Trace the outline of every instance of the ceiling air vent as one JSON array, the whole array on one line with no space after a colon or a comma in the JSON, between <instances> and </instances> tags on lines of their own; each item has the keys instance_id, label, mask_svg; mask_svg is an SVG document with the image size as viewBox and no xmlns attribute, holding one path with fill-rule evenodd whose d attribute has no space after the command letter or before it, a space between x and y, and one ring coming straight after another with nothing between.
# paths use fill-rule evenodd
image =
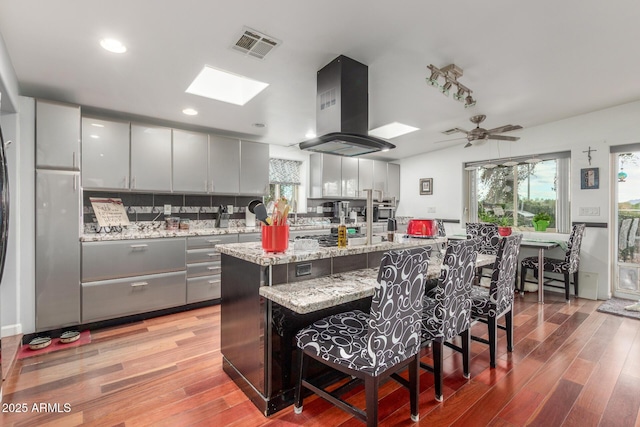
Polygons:
<instances>
[{"instance_id":1,"label":"ceiling air vent","mask_svg":"<svg viewBox=\"0 0 640 427\"><path fill-rule=\"evenodd\" d=\"M460 131L456 128L452 128L454 129L451 129L441 132L446 135L450 135L454 133L458 132Z\"/></svg>"},{"instance_id":2,"label":"ceiling air vent","mask_svg":"<svg viewBox=\"0 0 640 427\"><path fill-rule=\"evenodd\" d=\"M244 54L260 59L263 59L273 49L281 44L281 41L266 35L245 26L238 40L230 47L233 49Z\"/></svg>"}]
</instances>

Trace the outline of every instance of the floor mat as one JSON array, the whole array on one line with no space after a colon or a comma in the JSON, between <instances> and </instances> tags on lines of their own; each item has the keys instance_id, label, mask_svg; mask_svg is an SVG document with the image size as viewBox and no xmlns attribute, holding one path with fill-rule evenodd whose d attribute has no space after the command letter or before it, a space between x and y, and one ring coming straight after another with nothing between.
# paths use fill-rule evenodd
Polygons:
<instances>
[{"instance_id":1,"label":"floor mat","mask_svg":"<svg viewBox=\"0 0 640 427\"><path fill-rule=\"evenodd\" d=\"M18 353L18 359L22 359L48 353L60 350L71 348L90 343L91 339L90 331L86 330L81 332L79 339L71 343L61 343L58 338L53 338L51 344L47 347L41 349L35 350L31 350L28 344L22 345Z\"/></svg>"},{"instance_id":2,"label":"floor mat","mask_svg":"<svg viewBox=\"0 0 640 427\"><path fill-rule=\"evenodd\" d=\"M631 300L615 298L611 298L601 304L597 311L609 314L612 314L625 317L634 318L640 320L640 311L634 311L626 310L625 307L632 305L639 302L636 300Z\"/></svg>"}]
</instances>

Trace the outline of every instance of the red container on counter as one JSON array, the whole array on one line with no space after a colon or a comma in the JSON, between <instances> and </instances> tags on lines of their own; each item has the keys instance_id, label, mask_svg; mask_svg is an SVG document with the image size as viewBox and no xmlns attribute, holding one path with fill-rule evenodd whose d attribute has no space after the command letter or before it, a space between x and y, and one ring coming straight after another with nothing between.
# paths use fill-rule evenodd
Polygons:
<instances>
[{"instance_id":1,"label":"red container on counter","mask_svg":"<svg viewBox=\"0 0 640 427\"><path fill-rule=\"evenodd\" d=\"M412 236L417 236L432 237L437 236L437 224L436 220L432 219L411 219L407 226L407 230L406 234Z\"/></svg>"},{"instance_id":2,"label":"red container on counter","mask_svg":"<svg viewBox=\"0 0 640 427\"><path fill-rule=\"evenodd\" d=\"M287 250L289 241L289 225L283 225L279 226L273 225L263 225L261 229L262 239L262 247L265 252L284 252Z\"/></svg>"}]
</instances>

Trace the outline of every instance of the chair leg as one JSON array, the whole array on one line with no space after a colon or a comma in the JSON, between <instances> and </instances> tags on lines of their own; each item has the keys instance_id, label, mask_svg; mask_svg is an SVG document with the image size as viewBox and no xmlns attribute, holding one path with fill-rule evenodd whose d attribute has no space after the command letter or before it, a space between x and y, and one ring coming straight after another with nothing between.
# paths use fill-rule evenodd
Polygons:
<instances>
[{"instance_id":1,"label":"chair leg","mask_svg":"<svg viewBox=\"0 0 640 427\"><path fill-rule=\"evenodd\" d=\"M505 322L507 341L507 350L510 352L514 351L513 350L513 307L512 309L508 311L505 315Z\"/></svg>"},{"instance_id":2,"label":"chair leg","mask_svg":"<svg viewBox=\"0 0 640 427\"><path fill-rule=\"evenodd\" d=\"M302 349L298 348L297 352L299 371L298 377L295 390L294 407L294 413L298 414L302 413L303 407L302 385L302 381L306 370L307 360L308 359L304 357L304 353Z\"/></svg>"},{"instance_id":3,"label":"chair leg","mask_svg":"<svg viewBox=\"0 0 640 427\"><path fill-rule=\"evenodd\" d=\"M367 375L365 379L366 408L367 427L374 427L378 425L378 391L379 381L377 376L371 376Z\"/></svg>"},{"instance_id":4,"label":"chair leg","mask_svg":"<svg viewBox=\"0 0 640 427\"><path fill-rule=\"evenodd\" d=\"M495 317L490 316L486 319L488 320L488 329L490 353L490 364L491 368L496 368L496 350L497 344L496 346L497 338L497 322Z\"/></svg>"},{"instance_id":5,"label":"chair leg","mask_svg":"<svg viewBox=\"0 0 640 427\"><path fill-rule=\"evenodd\" d=\"M408 367L409 372L410 394L410 398L411 420L415 422L419 422L419 407L418 403L419 395L419 388L420 366L419 361L420 355L419 351L413 358Z\"/></svg>"},{"instance_id":6,"label":"chair leg","mask_svg":"<svg viewBox=\"0 0 640 427\"><path fill-rule=\"evenodd\" d=\"M573 273L574 279L574 293L576 298L578 298L579 291L578 284L578 275L579 277L578 271L577 271Z\"/></svg>"},{"instance_id":7,"label":"chair leg","mask_svg":"<svg viewBox=\"0 0 640 427\"><path fill-rule=\"evenodd\" d=\"M564 275L565 292L565 296L566 302L569 302L570 298L570 277L568 272L565 272Z\"/></svg>"},{"instance_id":8,"label":"chair leg","mask_svg":"<svg viewBox=\"0 0 640 427\"><path fill-rule=\"evenodd\" d=\"M525 266L521 267L520 280L520 293L524 293L525 279L527 271L527 267L523 267Z\"/></svg>"},{"instance_id":9,"label":"chair leg","mask_svg":"<svg viewBox=\"0 0 640 427\"><path fill-rule=\"evenodd\" d=\"M462 341L461 350L462 348L463 366L463 374L465 378L470 379L470 356L471 336L470 331L471 330L467 329L460 334Z\"/></svg>"},{"instance_id":10,"label":"chair leg","mask_svg":"<svg viewBox=\"0 0 640 427\"><path fill-rule=\"evenodd\" d=\"M443 342L439 341L434 341L432 347L434 367L434 375L435 397L436 401L443 402L443 396L442 392L443 384L442 372L443 368Z\"/></svg>"}]
</instances>

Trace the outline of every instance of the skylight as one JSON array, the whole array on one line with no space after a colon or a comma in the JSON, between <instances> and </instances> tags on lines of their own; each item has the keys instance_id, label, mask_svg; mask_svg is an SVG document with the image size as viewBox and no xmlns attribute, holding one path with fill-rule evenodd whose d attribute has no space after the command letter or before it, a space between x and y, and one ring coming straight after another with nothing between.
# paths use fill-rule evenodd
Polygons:
<instances>
[{"instance_id":1,"label":"skylight","mask_svg":"<svg viewBox=\"0 0 640 427\"><path fill-rule=\"evenodd\" d=\"M244 105L268 86L269 84L208 66L205 66L185 92L237 105Z\"/></svg>"},{"instance_id":2,"label":"skylight","mask_svg":"<svg viewBox=\"0 0 640 427\"><path fill-rule=\"evenodd\" d=\"M388 124L369 131L369 135L370 135L386 139L390 139L412 132L419 130L419 128L414 127L397 122L393 122Z\"/></svg>"}]
</instances>

